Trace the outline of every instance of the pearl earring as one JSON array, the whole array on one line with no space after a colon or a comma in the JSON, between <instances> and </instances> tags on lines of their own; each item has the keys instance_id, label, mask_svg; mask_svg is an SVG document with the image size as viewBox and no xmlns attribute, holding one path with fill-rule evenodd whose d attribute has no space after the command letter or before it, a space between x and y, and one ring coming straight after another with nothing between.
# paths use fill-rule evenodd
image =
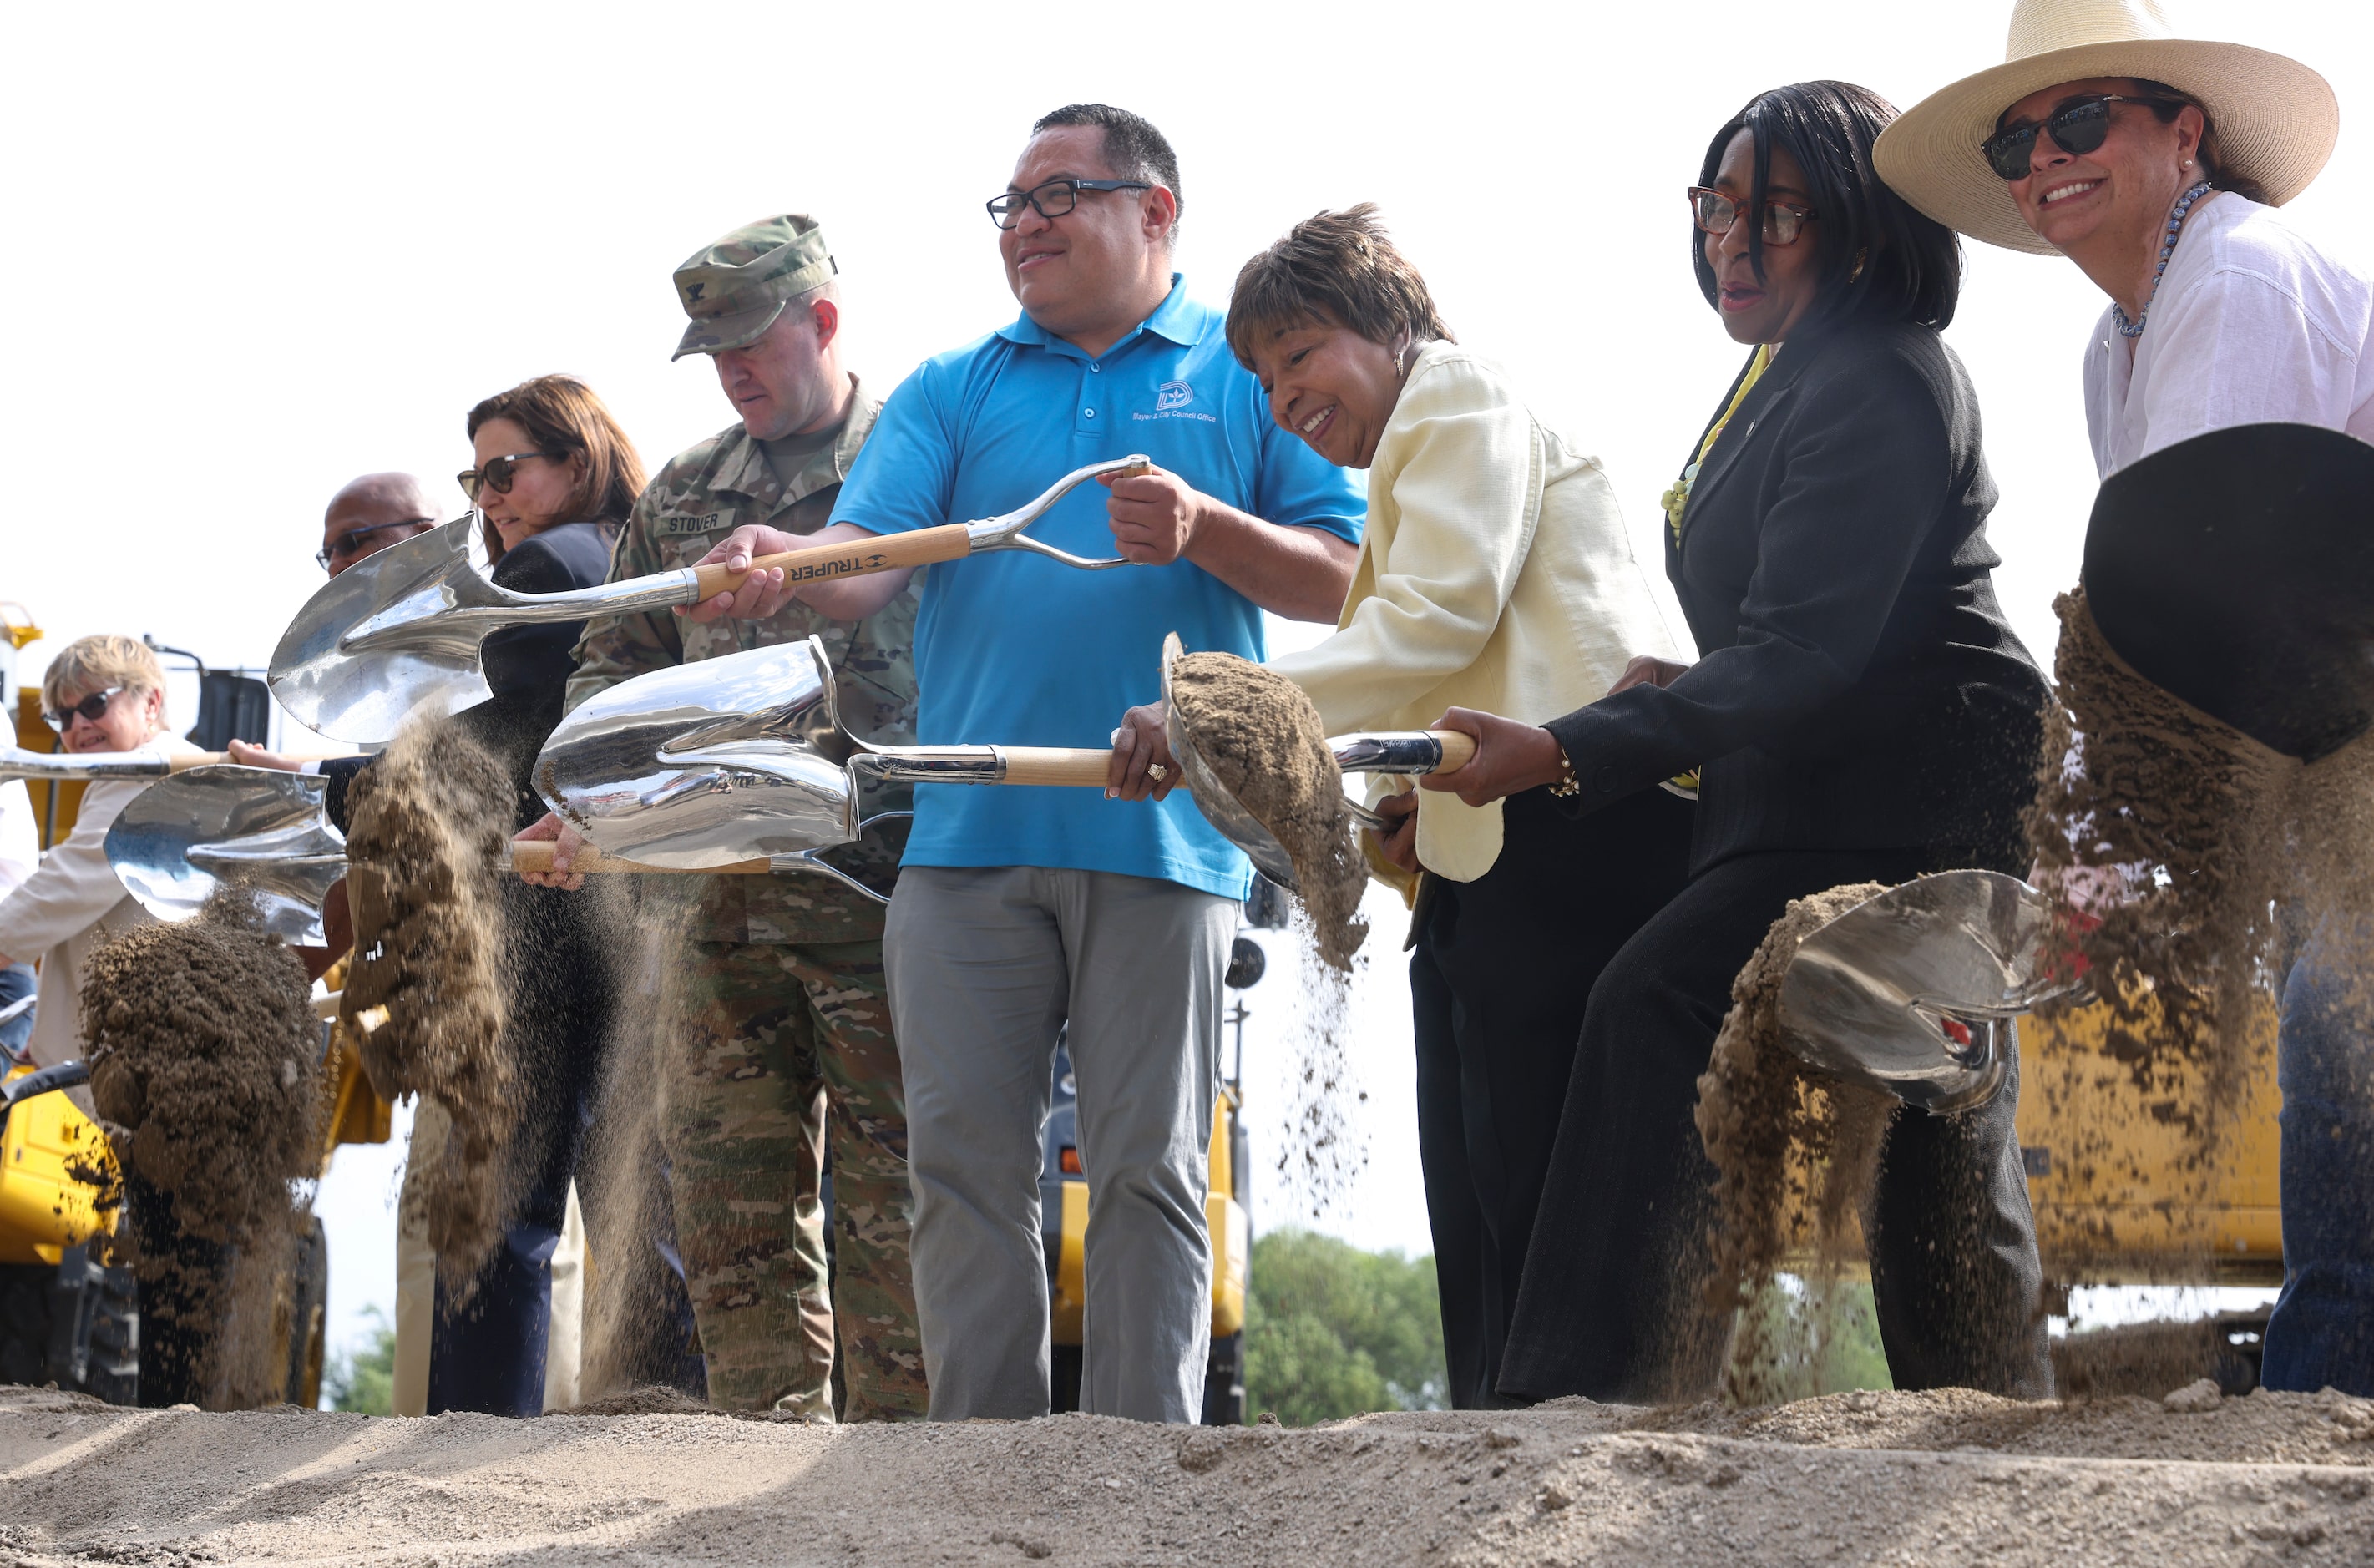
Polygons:
<instances>
[{"instance_id":1,"label":"pearl earring","mask_svg":"<svg viewBox=\"0 0 2374 1568\"><path fill-rule=\"evenodd\" d=\"M2194 166L2194 161L2191 157L2182 161L2182 167L2189 170Z\"/></svg>"}]
</instances>

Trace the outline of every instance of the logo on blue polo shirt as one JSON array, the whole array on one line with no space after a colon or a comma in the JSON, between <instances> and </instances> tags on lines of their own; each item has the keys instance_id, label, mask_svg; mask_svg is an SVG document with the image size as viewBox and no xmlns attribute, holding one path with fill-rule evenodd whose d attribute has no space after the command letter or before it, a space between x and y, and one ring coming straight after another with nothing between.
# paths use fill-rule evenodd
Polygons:
<instances>
[{"instance_id":1,"label":"logo on blue polo shirt","mask_svg":"<svg viewBox=\"0 0 2374 1568\"><path fill-rule=\"evenodd\" d=\"M1215 415L1200 411L1189 411L1189 405L1194 401L1195 393L1190 382L1173 380L1160 384L1158 388L1154 413L1134 412L1130 417L1142 423L1157 420L1181 419L1216 424Z\"/></svg>"}]
</instances>

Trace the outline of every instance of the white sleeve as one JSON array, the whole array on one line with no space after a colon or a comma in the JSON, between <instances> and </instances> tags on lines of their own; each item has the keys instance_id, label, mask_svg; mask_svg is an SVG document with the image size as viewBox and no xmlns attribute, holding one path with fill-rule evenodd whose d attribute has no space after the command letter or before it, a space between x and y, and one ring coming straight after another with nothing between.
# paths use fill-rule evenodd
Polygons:
<instances>
[{"instance_id":1,"label":"white sleeve","mask_svg":"<svg viewBox=\"0 0 2374 1568\"><path fill-rule=\"evenodd\" d=\"M0 781L0 897L4 897L31 876L40 862L38 825L28 786L21 780Z\"/></svg>"},{"instance_id":2,"label":"white sleeve","mask_svg":"<svg viewBox=\"0 0 2374 1568\"><path fill-rule=\"evenodd\" d=\"M1373 563L1376 587L1336 634L1309 649L1279 657L1270 666L1305 689L1331 732L1369 726L1473 664L1495 631L1525 560L1540 512L1544 456L1529 411L1478 366L1455 362L1433 367L1405 389L1394 420L1408 422L1399 439L1409 449L1390 484L1397 521L1386 556Z\"/></svg>"},{"instance_id":3,"label":"white sleeve","mask_svg":"<svg viewBox=\"0 0 2374 1568\"><path fill-rule=\"evenodd\" d=\"M125 896L125 890L106 858L103 841L117 814L147 785L145 779L94 783L87 788L70 837L49 852L37 871L0 902L0 953L15 962L27 962L97 922Z\"/></svg>"},{"instance_id":4,"label":"white sleeve","mask_svg":"<svg viewBox=\"0 0 2374 1568\"><path fill-rule=\"evenodd\" d=\"M2345 429L2356 397L2358 346L2337 343L2318 326L2308 310L2282 287L2256 273L2223 268L2193 282L2180 297L2159 304L2152 327L2163 333L2144 395L2145 439L2138 458L2214 429L2275 421Z\"/></svg>"}]
</instances>

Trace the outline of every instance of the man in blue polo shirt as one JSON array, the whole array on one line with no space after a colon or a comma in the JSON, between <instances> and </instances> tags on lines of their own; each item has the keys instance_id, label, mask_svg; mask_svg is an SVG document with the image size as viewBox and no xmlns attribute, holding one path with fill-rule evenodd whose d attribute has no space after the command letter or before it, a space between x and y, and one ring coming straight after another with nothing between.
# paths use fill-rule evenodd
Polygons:
<instances>
[{"instance_id":1,"label":"man in blue polo shirt","mask_svg":"<svg viewBox=\"0 0 2374 1568\"><path fill-rule=\"evenodd\" d=\"M1020 318L976 343L929 360L893 392L842 490L830 528L797 541L742 529L710 556L731 564L776 549L989 517L1018 507L1071 469L1109 457L1146 453L1156 472L1072 492L1031 532L1078 556L1126 555L1133 568L1084 573L1023 552L996 553L926 568L915 643L921 741L1105 748L1115 714L1158 696L1160 643L1175 630L1190 649L1264 657L1261 611L1333 622L1347 588L1365 506L1356 480L1275 426L1254 380L1229 354L1219 311L1190 301L1169 262L1180 204L1176 155L1152 124L1109 105L1071 105L1039 121L1005 193L989 204ZM934 1419L1029 1418L1049 1409L1049 1309L1037 1187L1056 1035L1068 1023L1083 1162L1090 1188L1082 1409L1170 1422L1199 1420L1208 1342L1211 1257L1205 1216L1223 973L1250 868L1180 792L1162 802L1112 802L1086 789L923 786L886 935L886 961L903 1065L916 1211L911 1252ZM899 590L907 572L801 586L799 596L832 615L864 615ZM771 614L787 597L777 570L698 609L695 615Z\"/></svg>"}]
</instances>

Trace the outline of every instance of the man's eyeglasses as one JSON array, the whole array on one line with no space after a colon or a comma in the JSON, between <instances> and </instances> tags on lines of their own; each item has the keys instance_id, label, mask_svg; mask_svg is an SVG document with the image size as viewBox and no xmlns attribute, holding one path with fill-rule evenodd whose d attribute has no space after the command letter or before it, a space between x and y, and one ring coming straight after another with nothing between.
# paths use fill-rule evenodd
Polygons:
<instances>
[{"instance_id":1,"label":"man's eyeglasses","mask_svg":"<svg viewBox=\"0 0 2374 1568\"><path fill-rule=\"evenodd\" d=\"M1717 190L1694 186L1687 193L1696 225L1701 231L1720 237L1731 233L1745 205ZM1761 239L1766 245L1791 246L1801 238L1804 223L1817 219L1818 215L1808 209L1776 200L1766 202L1761 225Z\"/></svg>"},{"instance_id":2,"label":"man's eyeglasses","mask_svg":"<svg viewBox=\"0 0 2374 1568\"><path fill-rule=\"evenodd\" d=\"M437 526L435 519L422 517L355 528L338 535L314 554L317 561L326 571L338 562L351 559L365 549L365 542L372 536L388 530L429 527Z\"/></svg>"},{"instance_id":3,"label":"man's eyeglasses","mask_svg":"<svg viewBox=\"0 0 2374 1568\"><path fill-rule=\"evenodd\" d=\"M1076 205L1078 193L1152 189L1146 181L1063 178L1045 182L1027 192L1010 191L986 203L986 207L994 223L1003 230L1017 228L1026 205L1050 220L1069 214Z\"/></svg>"},{"instance_id":4,"label":"man's eyeglasses","mask_svg":"<svg viewBox=\"0 0 2374 1568\"><path fill-rule=\"evenodd\" d=\"M126 688L117 685L91 694L60 710L46 710L42 716L53 729L64 734L76 717L96 723L103 718L112 698Z\"/></svg>"},{"instance_id":5,"label":"man's eyeglasses","mask_svg":"<svg viewBox=\"0 0 2374 1568\"><path fill-rule=\"evenodd\" d=\"M2102 147L2111 124L2111 104L2122 103L2177 108L2181 100L2161 98L2098 94L2063 101L2044 123L2014 126L1981 142L1980 149L1997 174L2008 182L2025 179L2031 173L2031 157L2039 132L2046 133L2060 149L2074 156L2086 155Z\"/></svg>"},{"instance_id":6,"label":"man's eyeglasses","mask_svg":"<svg viewBox=\"0 0 2374 1568\"><path fill-rule=\"evenodd\" d=\"M558 461L552 454L538 452L523 452L488 458L482 468L465 469L455 476L467 499L476 502L482 486L499 494L508 494L513 486L518 463L532 459Z\"/></svg>"}]
</instances>

